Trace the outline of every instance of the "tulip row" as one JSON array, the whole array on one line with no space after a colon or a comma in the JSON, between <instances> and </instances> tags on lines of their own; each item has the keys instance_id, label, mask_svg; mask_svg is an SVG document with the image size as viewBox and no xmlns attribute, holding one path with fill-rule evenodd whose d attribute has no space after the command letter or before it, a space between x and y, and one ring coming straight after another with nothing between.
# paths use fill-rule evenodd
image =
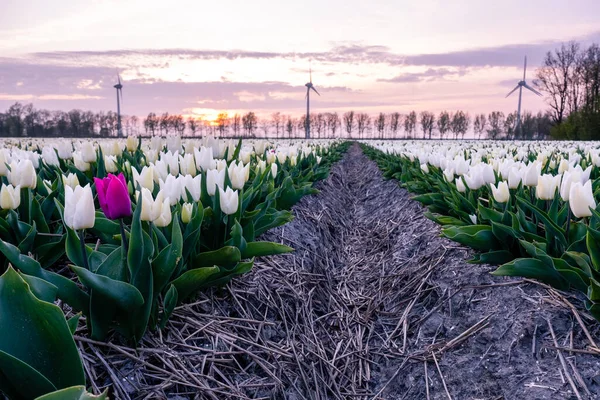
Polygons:
<instances>
[{"instance_id":1,"label":"tulip row","mask_svg":"<svg viewBox=\"0 0 600 400\"><path fill-rule=\"evenodd\" d=\"M284 143L275 147L265 142L235 143L209 138L190 144L177 139L159 143L155 138L147 144L137 137L123 141L73 143L69 154L64 148L65 143L39 142L0 150L4 161L0 176L2 186L0 193L0 272L12 275L10 264L30 286L34 296L48 303L58 299L83 315L90 337L104 341L112 330L135 343L140 340L148 328L163 328L176 307L199 290L225 284L234 277L251 271L255 257L289 252L293 249L280 244L255 240L266 231L292 220L290 209L303 195L315 193L314 182L327 176L329 166L339 158L347 146L337 143ZM0 379L0 391L22 390L6 386ZM34 289L48 287L42 299ZM39 386L36 393L46 393L51 387ZM0 337L0 357L6 347ZM4 373L5 364L0 363L0 374ZM39 327L29 326L34 333ZM46 334L38 332L38 340Z\"/></svg>"},{"instance_id":2,"label":"tulip row","mask_svg":"<svg viewBox=\"0 0 600 400\"><path fill-rule=\"evenodd\" d=\"M443 226L442 235L478 250L472 262L499 265L494 275L519 276L536 279L562 290L572 289L580 291L586 296L585 305L594 317L600 321L600 212L596 200L600 195L600 150L597 143L515 142L463 142L459 144L448 144L437 142L406 142L393 145L382 143L376 147L364 146L364 151L376 161L386 177L398 179L405 188L416 195L415 199L427 206L426 216Z\"/></svg>"}]
</instances>

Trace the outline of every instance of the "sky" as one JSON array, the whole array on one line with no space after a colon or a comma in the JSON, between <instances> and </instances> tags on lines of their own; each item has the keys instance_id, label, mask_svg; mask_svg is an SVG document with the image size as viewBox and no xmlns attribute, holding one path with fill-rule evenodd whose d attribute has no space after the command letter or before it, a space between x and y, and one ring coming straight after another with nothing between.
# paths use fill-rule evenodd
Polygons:
<instances>
[{"instance_id":1,"label":"sky","mask_svg":"<svg viewBox=\"0 0 600 400\"><path fill-rule=\"evenodd\" d=\"M299 116L305 112L305 85L312 67L312 80L321 96L311 95L312 112L342 112L353 110L366 113L456 110L461 109L473 114L498 110L508 113L516 109L517 96L504 98L523 76L523 57L528 56L528 81L532 82L546 52L574 39L584 44L600 41L600 0L499 0L494 2L482 0L368 0L307 0L295 2L275 0L169 0L0 0L0 111L17 101L52 110L80 109L97 111L116 110L115 75L120 74L124 82L122 113L142 117L151 112L167 112L212 119L221 111L232 113L253 111L264 118L274 112ZM524 92L523 108L536 112L547 108L545 100Z\"/></svg>"}]
</instances>

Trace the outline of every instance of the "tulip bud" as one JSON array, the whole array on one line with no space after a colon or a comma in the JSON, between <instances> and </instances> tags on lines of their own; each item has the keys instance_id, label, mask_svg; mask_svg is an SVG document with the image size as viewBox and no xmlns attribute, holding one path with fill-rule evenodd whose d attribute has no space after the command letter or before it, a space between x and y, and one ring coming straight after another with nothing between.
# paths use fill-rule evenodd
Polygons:
<instances>
[{"instance_id":1,"label":"tulip bud","mask_svg":"<svg viewBox=\"0 0 600 400\"><path fill-rule=\"evenodd\" d=\"M472 223L475 225L477 224L477 216L475 215L469 215L469 217Z\"/></svg>"},{"instance_id":2,"label":"tulip bud","mask_svg":"<svg viewBox=\"0 0 600 400\"><path fill-rule=\"evenodd\" d=\"M592 192L591 181L589 180L583 185L579 182L574 182L571 186L569 196L569 202L572 213L578 218L587 217L592 215L590 208L596 208L596 203Z\"/></svg>"},{"instance_id":3,"label":"tulip bud","mask_svg":"<svg viewBox=\"0 0 600 400\"><path fill-rule=\"evenodd\" d=\"M278 165L276 163L272 163L274 164L271 164L271 174L274 180L276 178L278 171Z\"/></svg>"},{"instance_id":4,"label":"tulip bud","mask_svg":"<svg viewBox=\"0 0 600 400\"><path fill-rule=\"evenodd\" d=\"M426 174L430 173L429 172L429 169L427 164L425 163L421 164L420 167L421 171L425 173Z\"/></svg>"},{"instance_id":5,"label":"tulip bud","mask_svg":"<svg viewBox=\"0 0 600 400\"><path fill-rule=\"evenodd\" d=\"M508 175L508 185L510 189L517 189L519 185L521 182L521 175L520 171L515 168L511 168Z\"/></svg>"},{"instance_id":6,"label":"tulip bud","mask_svg":"<svg viewBox=\"0 0 600 400\"><path fill-rule=\"evenodd\" d=\"M228 214L226 215L231 215L236 213L238 209L238 203L239 199L237 190L235 191L228 187L226 191L219 187L220 199L220 207L223 213Z\"/></svg>"},{"instance_id":7,"label":"tulip bud","mask_svg":"<svg viewBox=\"0 0 600 400\"><path fill-rule=\"evenodd\" d=\"M184 203L182 207L181 216L182 222L185 224L189 223L191 219L193 210L193 205L190 203Z\"/></svg>"},{"instance_id":8,"label":"tulip bud","mask_svg":"<svg viewBox=\"0 0 600 400\"><path fill-rule=\"evenodd\" d=\"M70 228L75 230L91 228L94 226L95 220L95 209L93 199L93 195L89 184L84 187L78 186L74 190L69 186L65 186L65 192L64 223Z\"/></svg>"},{"instance_id":9,"label":"tulip bud","mask_svg":"<svg viewBox=\"0 0 600 400\"><path fill-rule=\"evenodd\" d=\"M503 181L500 181L496 187L494 184L490 184L490 185L494 199L499 203L506 203L510 198L510 193L509 188L507 182Z\"/></svg>"},{"instance_id":10,"label":"tulip bud","mask_svg":"<svg viewBox=\"0 0 600 400\"><path fill-rule=\"evenodd\" d=\"M0 208L4 209L8 209L12 210L18 208L20 204L20 186L13 187L11 184L7 185L2 184L0 191Z\"/></svg>"}]
</instances>

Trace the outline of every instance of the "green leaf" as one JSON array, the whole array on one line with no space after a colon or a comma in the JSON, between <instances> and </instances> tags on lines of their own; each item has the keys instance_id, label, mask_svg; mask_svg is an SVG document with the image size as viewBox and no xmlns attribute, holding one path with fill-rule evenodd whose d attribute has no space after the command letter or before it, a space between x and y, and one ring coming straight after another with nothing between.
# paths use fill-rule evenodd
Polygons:
<instances>
[{"instance_id":1,"label":"green leaf","mask_svg":"<svg viewBox=\"0 0 600 400\"><path fill-rule=\"evenodd\" d=\"M161 315L160 328L162 329L165 327L168 320L172 314L178 302L178 293L176 288L174 285L170 285L169 289L165 296L162 317Z\"/></svg>"},{"instance_id":2,"label":"green leaf","mask_svg":"<svg viewBox=\"0 0 600 400\"><path fill-rule=\"evenodd\" d=\"M210 267L215 265L222 266L232 265L238 263L241 259L241 252L237 247L231 246L226 246L214 251L200 253L194 257L189 268L194 268L192 269Z\"/></svg>"},{"instance_id":3,"label":"green leaf","mask_svg":"<svg viewBox=\"0 0 600 400\"><path fill-rule=\"evenodd\" d=\"M104 295L118 307L126 311L129 311L141 306L144 304L144 299L138 289L134 286L128 283L112 279L108 277L91 272L82 267L70 266L72 270L76 273L81 282L87 287Z\"/></svg>"},{"instance_id":4,"label":"green leaf","mask_svg":"<svg viewBox=\"0 0 600 400\"><path fill-rule=\"evenodd\" d=\"M182 257L183 247L183 237L176 213L173 218L171 237L171 243L161 251L156 259L152 262L152 266L155 296L165 288L173 274Z\"/></svg>"},{"instance_id":5,"label":"green leaf","mask_svg":"<svg viewBox=\"0 0 600 400\"><path fill-rule=\"evenodd\" d=\"M479 253L474 256L472 260L468 261L471 263L482 264L498 265L506 263L513 260L515 258L513 254L509 251L505 250L498 250L485 253Z\"/></svg>"},{"instance_id":6,"label":"green leaf","mask_svg":"<svg viewBox=\"0 0 600 400\"><path fill-rule=\"evenodd\" d=\"M46 280L20 273L21 278L28 284L31 291L38 299L51 303L52 303L56 300L58 289L56 286L46 281Z\"/></svg>"},{"instance_id":7,"label":"green leaf","mask_svg":"<svg viewBox=\"0 0 600 400\"><path fill-rule=\"evenodd\" d=\"M454 226L450 227L444 227L442 230L442 235L457 242L475 249L486 251L500 249L501 245L496 238L492 231L491 227L487 225L472 225L459 227Z\"/></svg>"},{"instance_id":8,"label":"green leaf","mask_svg":"<svg viewBox=\"0 0 600 400\"><path fill-rule=\"evenodd\" d=\"M42 396L35 399L36 400L109 400L108 393L108 388L101 394L96 396L91 394L87 392L85 386L74 386L72 387L56 391Z\"/></svg>"},{"instance_id":9,"label":"green leaf","mask_svg":"<svg viewBox=\"0 0 600 400\"><path fill-rule=\"evenodd\" d=\"M0 374L11 381L18 392L25 391L32 397L44 394L48 391L47 381L51 382L54 387L59 389L75 385L85 384L83 368L78 351L62 311L55 305L36 298L25 281L10 267L0 279L0 326L11 329L0 329ZM19 381L19 379L28 376L32 378L36 375L29 369L36 371L48 380ZM22 367L22 363L28 365L30 369ZM15 364L14 359L21 361ZM32 392L39 390L37 394Z\"/></svg>"},{"instance_id":10,"label":"green leaf","mask_svg":"<svg viewBox=\"0 0 600 400\"><path fill-rule=\"evenodd\" d=\"M211 267L206 267L190 270L184 273L175 280L171 282L172 286L176 289L178 296L178 301L180 302L185 299L199 289L207 287L206 283L209 277L219 272L219 268L215 266Z\"/></svg>"},{"instance_id":11,"label":"green leaf","mask_svg":"<svg viewBox=\"0 0 600 400\"><path fill-rule=\"evenodd\" d=\"M280 254L289 253L295 250L291 247L276 243L270 242L261 242L251 242L246 244L246 250L242 254L242 258L246 259L247 258Z\"/></svg>"},{"instance_id":12,"label":"green leaf","mask_svg":"<svg viewBox=\"0 0 600 400\"><path fill-rule=\"evenodd\" d=\"M565 237L565 233L563 229L556 224L547 214L523 198L517 197L517 201L520 205L536 215L537 218L544 223L544 227L547 233L548 234L556 238L563 246L563 248L567 248L567 241Z\"/></svg>"},{"instance_id":13,"label":"green leaf","mask_svg":"<svg viewBox=\"0 0 600 400\"><path fill-rule=\"evenodd\" d=\"M592 263L592 265L596 271L600 271L600 232L588 226L586 237L586 243L587 247Z\"/></svg>"},{"instance_id":14,"label":"green leaf","mask_svg":"<svg viewBox=\"0 0 600 400\"><path fill-rule=\"evenodd\" d=\"M82 311L85 315L89 315L89 296L78 287L76 283L67 278L53 272L43 270L38 262L32 258L22 255L19 251L17 247L11 244L0 240L0 252L2 252L13 266L28 275L43 279L56 286L58 290L58 297L67 303L77 311Z\"/></svg>"},{"instance_id":15,"label":"green leaf","mask_svg":"<svg viewBox=\"0 0 600 400\"><path fill-rule=\"evenodd\" d=\"M72 335L74 335L77 329L80 318L82 314L81 313L77 313L77 314L67 320L67 323L70 331Z\"/></svg>"},{"instance_id":16,"label":"green leaf","mask_svg":"<svg viewBox=\"0 0 600 400\"><path fill-rule=\"evenodd\" d=\"M492 272L493 275L502 276L516 276L535 279L548 284L558 289L563 290L568 289L569 285L556 269L537 259L529 258L519 258L500 266L496 271Z\"/></svg>"}]
</instances>

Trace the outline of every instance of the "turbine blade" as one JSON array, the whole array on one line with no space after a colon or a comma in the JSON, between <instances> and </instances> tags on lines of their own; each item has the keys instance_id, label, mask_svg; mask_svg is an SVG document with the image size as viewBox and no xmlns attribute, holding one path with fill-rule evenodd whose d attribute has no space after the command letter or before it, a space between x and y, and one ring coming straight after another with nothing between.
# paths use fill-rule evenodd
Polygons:
<instances>
[{"instance_id":1,"label":"turbine blade","mask_svg":"<svg viewBox=\"0 0 600 400\"><path fill-rule=\"evenodd\" d=\"M526 83L525 82L524 87L528 89L534 93L539 96L543 96L540 92L534 89Z\"/></svg>"},{"instance_id":2,"label":"turbine blade","mask_svg":"<svg viewBox=\"0 0 600 400\"><path fill-rule=\"evenodd\" d=\"M117 74L118 80L118 84L121 85L121 83L120 74Z\"/></svg>"},{"instance_id":3,"label":"turbine blade","mask_svg":"<svg viewBox=\"0 0 600 400\"><path fill-rule=\"evenodd\" d=\"M527 56L525 56L524 61L524 66L523 81L525 81L526 76L527 60Z\"/></svg>"},{"instance_id":4,"label":"turbine blade","mask_svg":"<svg viewBox=\"0 0 600 400\"><path fill-rule=\"evenodd\" d=\"M320 94L313 85L312 87L311 85L311 87L320 97Z\"/></svg>"},{"instance_id":5,"label":"turbine blade","mask_svg":"<svg viewBox=\"0 0 600 400\"><path fill-rule=\"evenodd\" d=\"M309 71L309 75L310 73L309 77L310 79L309 81L312 85L312 69L310 66Z\"/></svg>"},{"instance_id":6,"label":"turbine blade","mask_svg":"<svg viewBox=\"0 0 600 400\"><path fill-rule=\"evenodd\" d=\"M514 89L505 96L506 99L508 97L517 90L520 86L518 84Z\"/></svg>"}]
</instances>

